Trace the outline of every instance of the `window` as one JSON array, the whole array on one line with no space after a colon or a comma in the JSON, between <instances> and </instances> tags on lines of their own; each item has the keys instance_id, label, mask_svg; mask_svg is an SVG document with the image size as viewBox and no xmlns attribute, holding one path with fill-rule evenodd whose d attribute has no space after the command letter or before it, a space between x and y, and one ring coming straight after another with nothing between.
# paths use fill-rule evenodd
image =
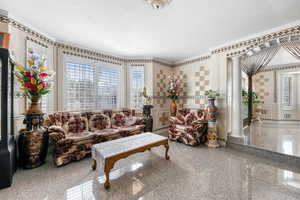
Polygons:
<instances>
[{"instance_id":1,"label":"window","mask_svg":"<svg viewBox=\"0 0 300 200\"><path fill-rule=\"evenodd\" d=\"M280 105L282 111L291 111L295 109L296 108L297 96L298 95L294 95L297 93L296 80L296 79L295 75L286 73L288 74L282 74L280 80L281 83L280 102L281 100Z\"/></svg>"},{"instance_id":2,"label":"window","mask_svg":"<svg viewBox=\"0 0 300 200\"><path fill-rule=\"evenodd\" d=\"M114 109L120 107L121 92L121 68L118 66L102 66L102 63L96 63L86 59L78 60L70 58L65 62L64 77L64 110L73 111L86 110L109 109Z\"/></svg>"},{"instance_id":3,"label":"window","mask_svg":"<svg viewBox=\"0 0 300 200\"><path fill-rule=\"evenodd\" d=\"M66 64L65 79L66 77L65 86L65 92L66 96L65 101L65 110L88 110L95 109L95 99L96 95L95 90L95 79L94 77L95 73L95 69L93 66L86 64L81 64L77 63L67 62Z\"/></svg>"},{"instance_id":4,"label":"window","mask_svg":"<svg viewBox=\"0 0 300 200\"><path fill-rule=\"evenodd\" d=\"M133 108L142 108L144 101L143 103L143 98L141 95L141 93L144 87L144 66L130 66L129 70L130 88L130 107Z\"/></svg>"},{"instance_id":5,"label":"window","mask_svg":"<svg viewBox=\"0 0 300 200\"><path fill-rule=\"evenodd\" d=\"M291 106L291 84L292 78L290 77L284 77L283 80L283 87L282 104L285 106Z\"/></svg>"},{"instance_id":6,"label":"window","mask_svg":"<svg viewBox=\"0 0 300 200\"><path fill-rule=\"evenodd\" d=\"M110 109L119 107L120 95L120 70L119 68L105 67L99 67L98 77L99 81L98 80L97 95L97 108L101 108L102 109L107 108L111 108Z\"/></svg>"}]
</instances>

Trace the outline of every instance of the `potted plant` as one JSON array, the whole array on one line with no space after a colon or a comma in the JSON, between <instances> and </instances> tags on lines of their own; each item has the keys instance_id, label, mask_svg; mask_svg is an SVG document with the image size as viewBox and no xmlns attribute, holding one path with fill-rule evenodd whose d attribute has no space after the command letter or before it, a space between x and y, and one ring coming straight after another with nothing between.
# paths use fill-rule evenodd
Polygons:
<instances>
[{"instance_id":1,"label":"potted plant","mask_svg":"<svg viewBox=\"0 0 300 200\"><path fill-rule=\"evenodd\" d=\"M221 95L216 91L210 89L210 90L205 91L205 96L207 97L208 103L207 109L208 113L208 121L212 122L216 122L217 111L217 107L215 105L215 99Z\"/></svg>"},{"instance_id":2,"label":"potted plant","mask_svg":"<svg viewBox=\"0 0 300 200\"><path fill-rule=\"evenodd\" d=\"M169 84L169 88L168 86L167 93L168 93L167 97L171 99L170 112L171 116L176 116L177 109L176 100L177 100L179 96L181 91L183 90L181 86L181 82L177 76L176 77L175 73L172 73L172 74L168 76Z\"/></svg>"},{"instance_id":3,"label":"potted plant","mask_svg":"<svg viewBox=\"0 0 300 200\"><path fill-rule=\"evenodd\" d=\"M54 72L47 70L46 65L46 58L36 53L29 49L28 54L27 66L25 67L18 65L15 69L14 73L17 79L21 86L22 95L30 99L31 104L28 110L26 111L25 116L23 123L26 124L26 128L20 130L19 141L18 139L19 149L19 158L21 166L25 168L34 168L39 166L44 163L47 154L48 146L48 131L42 127L43 123L43 114L40 109L39 102L42 97L50 92L51 84L54 74Z\"/></svg>"},{"instance_id":4,"label":"potted plant","mask_svg":"<svg viewBox=\"0 0 300 200\"><path fill-rule=\"evenodd\" d=\"M249 95L247 91L243 89L242 92L242 96L243 104L248 105L248 95ZM258 95L257 96L256 92L252 91L252 104L255 105L259 103L260 103L260 101Z\"/></svg>"}]
</instances>

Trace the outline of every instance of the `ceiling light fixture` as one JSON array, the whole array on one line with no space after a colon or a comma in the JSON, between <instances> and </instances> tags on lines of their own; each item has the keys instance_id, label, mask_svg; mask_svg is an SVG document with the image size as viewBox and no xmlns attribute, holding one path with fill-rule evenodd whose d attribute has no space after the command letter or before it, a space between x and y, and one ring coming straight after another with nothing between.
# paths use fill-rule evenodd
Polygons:
<instances>
[{"instance_id":1,"label":"ceiling light fixture","mask_svg":"<svg viewBox=\"0 0 300 200\"><path fill-rule=\"evenodd\" d=\"M157 10L161 9L170 3L172 0L144 0L150 5L151 5L152 8Z\"/></svg>"}]
</instances>

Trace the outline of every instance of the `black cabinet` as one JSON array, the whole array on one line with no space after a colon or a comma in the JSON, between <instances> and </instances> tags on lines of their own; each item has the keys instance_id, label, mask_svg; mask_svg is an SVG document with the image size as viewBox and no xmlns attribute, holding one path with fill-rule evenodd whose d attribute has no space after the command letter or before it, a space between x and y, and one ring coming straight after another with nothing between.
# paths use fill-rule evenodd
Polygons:
<instances>
[{"instance_id":1,"label":"black cabinet","mask_svg":"<svg viewBox=\"0 0 300 200\"><path fill-rule=\"evenodd\" d=\"M0 95L0 104L1 120L0 129L0 189L5 187L9 187L12 183L12 178L14 173L16 169L16 145L14 135L13 107L13 97L14 99L13 91L13 87L14 83L13 78L14 77L13 72L14 65L10 58L8 49L0 48L0 82L1 86Z\"/></svg>"}]
</instances>

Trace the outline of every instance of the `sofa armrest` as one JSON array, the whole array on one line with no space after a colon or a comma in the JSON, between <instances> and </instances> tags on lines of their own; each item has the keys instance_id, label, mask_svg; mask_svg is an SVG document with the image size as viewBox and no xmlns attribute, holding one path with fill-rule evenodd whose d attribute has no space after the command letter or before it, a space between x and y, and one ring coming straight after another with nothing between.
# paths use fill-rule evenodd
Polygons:
<instances>
[{"instance_id":1,"label":"sofa armrest","mask_svg":"<svg viewBox=\"0 0 300 200\"><path fill-rule=\"evenodd\" d=\"M65 129L64 129L60 126L53 125L48 128L50 138L51 138L55 141L57 142L58 141L62 139L65 139L66 135L66 133Z\"/></svg>"},{"instance_id":2,"label":"sofa armrest","mask_svg":"<svg viewBox=\"0 0 300 200\"><path fill-rule=\"evenodd\" d=\"M169 122L172 124L176 125L176 124L180 125L184 125L184 121L181 120L176 117L172 116L169 117Z\"/></svg>"},{"instance_id":3,"label":"sofa armrest","mask_svg":"<svg viewBox=\"0 0 300 200\"><path fill-rule=\"evenodd\" d=\"M65 135L60 132L50 132L49 135L49 137L57 143L62 140L65 139Z\"/></svg>"}]
</instances>

